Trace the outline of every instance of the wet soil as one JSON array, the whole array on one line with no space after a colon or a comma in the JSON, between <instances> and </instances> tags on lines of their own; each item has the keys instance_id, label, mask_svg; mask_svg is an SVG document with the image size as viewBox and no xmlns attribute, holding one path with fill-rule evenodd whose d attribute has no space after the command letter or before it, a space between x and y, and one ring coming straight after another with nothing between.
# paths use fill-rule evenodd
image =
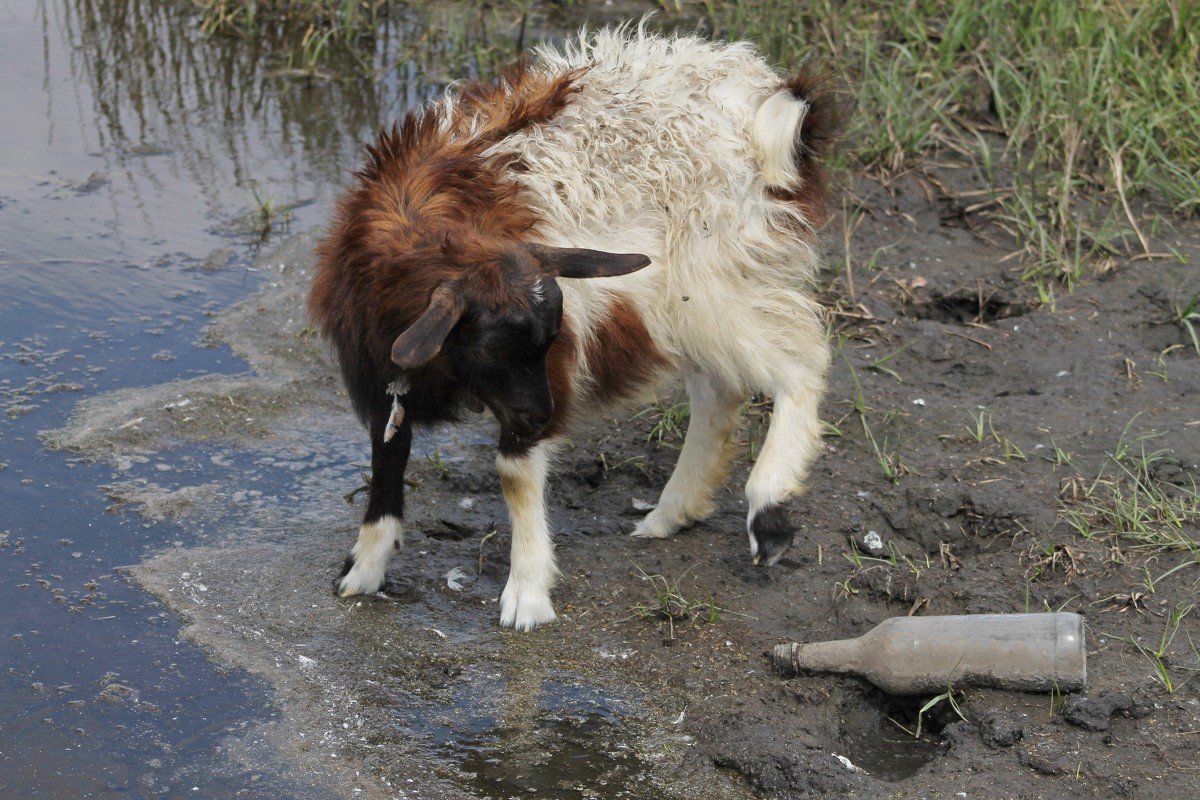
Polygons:
<instances>
[{"instance_id":1,"label":"wet soil","mask_svg":"<svg viewBox=\"0 0 1200 800\"><path fill-rule=\"evenodd\" d=\"M749 565L741 490L771 411L767 398L748 405L739 458L713 517L669 541L643 542L626 535L667 480L680 440L651 433L679 387L659 387L660 404L621 408L573 437L549 489L563 579L554 596L560 620L526 635L496 626L510 535L494 469L494 423L483 417L418 439L405 550L393 562L385 593L342 601L329 586L356 534L369 453L323 345L312 337L303 313L313 237L302 234L247 268L235 215L253 184L292 209L292 230L313 228L371 128L437 89L423 79L461 71L421 66L385 81L282 80L259 47L200 37L166 3L87 5L62 1L31 27L4 16L12 125L0 131L14 169L0 172L3 236L0 309L0 509L0 596L8 605L2 649L0 792L48 797L189 796L281 798L1036 797L1190 798L1200 762L1200 614L1186 615L1165 649L1161 675L1145 652L1161 648L1171 612L1195 604L1200 567L1186 548L1147 547L1132 538L1083 537L1065 519L1114 486L1128 494L1138 459L1157 490L1178 499L1194 487L1200 458L1200 360L1175 311L1199 290L1200 227L1168 217L1151 246L1180 259L1114 258L1108 269L1041 303L1009 240L954 198L987 190L970 169L935 164L889 181L849 179L840 190L862 207L845 270L842 219L825 230L830 269L820 277L836 353L823 413L829 432L806 494L789 510L800 531L792 551L770 570ZM854 676L778 676L765 655L776 642L854 637L888 616L1051 610L1079 611L1088 622L1089 686L1069 696L958 688L955 701L890 697ZM678 619L654 612L669 587ZM228 313L216 313L254 286L258 293ZM639 13L647 4L621 1L604 8ZM1181 535L1197 540L1194 514Z\"/></svg>"},{"instance_id":2,"label":"wet soil","mask_svg":"<svg viewBox=\"0 0 1200 800\"><path fill-rule=\"evenodd\" d=\"M574 437L549 487L562 578L554 596L560 620L525 635L498 628L497 599L507 572L509 531L492 462L494 423L483 417L423 436L414 459L405 550L393 561L384 593L340 600L329 586L357 531L368 451L323 345L312 337L302 313L312 239L301 235L263 261L272 276L259 295L217 319L209 335L250 364L243 375L203 377L83 400L68 426L44 436L51 445L102 459L126 476L109 493L149 515L208 531L202 545L171 548L136 568L136 578L186 620L186 631L216 658L267 679L281 713L227 742L229 757L246 766L285 763L308 784L349 797L1190 797L1200 758L1200 613L1186 615L1164 652L1165 677L1140 647L1159 650L1172 610L1195 603L1200 567L1189 552L1101 534L1086 538L1064 520L1088 492L1124 476L1114 452L1150 457L1149 473L1166 494L1189 491L1200 469L1200 359L1172 311L1197 290L1200 229L1180 223L1160 244L1181 256L1170 260L1114 259L1110 269L1041 304L1002 233L949 213L945 187L971 188L969 173L933 166L889 183L859 179L846 188L867 210L852 239L853 293L844 271L838 220L829 229L828 300L843 299L831 322L836 356L823 413L829 434L804 496L792 505L797 541L779 565L760 569L749 564L741 489L770 412L767 400L748 405L740 456L713 517L668 541L640 541L626 536L671 472L679 439L650 435L662 406L676 402L678 387L660 387L662 405L619 410ZM1081 693L1045 695L959 688L954 701L890 697L855 676L778 676L765 654L779 641L853 638L889 616L1071 610L1087 620L1089 683ZM671 620L655 612L665 582L688 611ZM166 479L137 460L188 452ZM1194 516L1182 535L1197 540Z\"/></svg>"}]
</instances>

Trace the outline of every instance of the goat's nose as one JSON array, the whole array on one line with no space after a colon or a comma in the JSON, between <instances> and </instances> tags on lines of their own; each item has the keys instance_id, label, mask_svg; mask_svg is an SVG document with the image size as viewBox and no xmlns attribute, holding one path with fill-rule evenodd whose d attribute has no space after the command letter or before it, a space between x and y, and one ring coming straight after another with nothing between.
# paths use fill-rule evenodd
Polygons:
<instances>
[{"instance_id":1,"label":"goat's nose","mask_svg":"<svg viewBox=\"0 0 1200 800\"><path fill-rule=\"evenodd\" d=\"M528 434L533 434L541 432L549 423L551 418L551 412L535 411L521 411L514 413L513 418L514 428L519 430Z\"/></svg>"}]
</instances>

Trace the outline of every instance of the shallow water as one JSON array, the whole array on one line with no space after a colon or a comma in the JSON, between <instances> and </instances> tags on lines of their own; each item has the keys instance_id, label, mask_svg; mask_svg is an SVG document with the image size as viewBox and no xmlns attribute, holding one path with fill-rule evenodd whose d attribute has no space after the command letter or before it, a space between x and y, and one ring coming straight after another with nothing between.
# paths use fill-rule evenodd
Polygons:
<instances>
[{"instance_id":1,"label":"shallow water","mask_svg":"<svg viewBox=\"0 0 1200 800\"><path fill-rule=\"evenodd\" d=\"M254 454L194 446L141 452L104 464L45 450L38 434L62 426L79 400L114 390L246 370L246 364L224 347L205 344L208 320L269 281L255 258L274 238L319 226L375 127L471 67L469 56L447 64L403 49L416 34L409 20L395 19L376 44L378 80L338 76L336 60L318 77L298 75L267 39L204 38L183 3L160 0L45 0L0 4L0 347L0 604L7 610L0 625L0 795L47 798L193 796L326 797L328 784L273 767L273 748L257 731L280 715L266 681L211 659L180 632L179 618L130 579L128 568L163 550L201 546L247 504L265 497L284 504L308 471L325 469L352 484L356 452ZM498 716L479 714L480 698L504 692L508 682L474 668L442 718L411 723L481 794L536 791L583 797L576 785L630 773L631 758L615 742L621 699L564 674L541 684L520 731ZM205 494L231 470L243 481L239 492ZM211 503L204 521L179 522L192 506ZM189 397L160 401L186 415ZM431 439L417 453L443 455ZM279 213L268 221L259 212L267 202ZM111 426L138 426L134 415Z\"/></svg>"},{"instance_id":2,"label":"shallow water","mask_svg":"<svg viewBox=\"0 0 1200 800\"><path fill-rule=\"evenodd\" d=\"M126 578L121 568L187 536L168 520L150 523L133 514L108 511L111 470L42 450L39 430L58 425L80 397L123 386L151 385L184 376L244 370L227 350L197 346L208 317L258 287L250 259L261 238L241 222L253 203L252 180L295 209L291 225L312 225L337 184L358 131L331 127L331 116L301 131L301 99L328 103L320 86L298 96L295 109L262 84L264 68L246 48L203 42L175 4L147 2L93 4L68 0L0 6L0 305L0 602L7 610L1 625L0 794L36 797L153 796L184 788L222 797L251 786L263 797L287 797L299 788L280 775L229 767L213 751L248 718L274 716L262 681L217 666L179 636L178 619ZM361 115L338 118L347 126L362 122L376 109L364 102ZM252 87L262 88L261 103L245 102ZM322 152L311 147L317 132L329 143Z\"/></svg>"}]
</instances>

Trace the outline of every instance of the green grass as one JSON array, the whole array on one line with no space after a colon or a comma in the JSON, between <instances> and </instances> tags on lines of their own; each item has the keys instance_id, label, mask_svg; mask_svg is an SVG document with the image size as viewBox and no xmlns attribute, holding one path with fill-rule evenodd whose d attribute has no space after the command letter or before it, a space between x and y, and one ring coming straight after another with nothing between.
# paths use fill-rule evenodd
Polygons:
<instances>
[{"instance_id":1,"label":"green grass","mask_svg":"<svg viewBox=\"0 0 1200 800\"><path fill-rule=\"evenodd\" d=\"M634 419L649 417L653 422L645 438L646 443L654 442L675 447L681 446L686 434L688 421L690 417L690 404L685 398L685 394L681 392L670 402L656 401L651 405L633 415Z\"/></svg>"},{"instance_id":2,"label":"green grass","mask_svg":"<svg viewBox=\"0 0 1200 800\"><path fill-rule=\"evenodd\" d=\"M982 225L1010 235L1025 279L1035 286L1043 302L1053 304L1057 286L1067 290L1096 271L1109 269L1116 257L1174 257L1161 242L1174 219L1200 215L1200 4L1178 0L901 0L662 0L629 10L633 16L656 7L663 13L651 24L698 29L715 38L755 40L768 58L789 72L810 61L832 68L854 108L835 164L885 180L932 163L973 169L991 196L981 200L975 188L966 204ZM387 0L194 0L202 31L209 35L256 36L288 51L279 59L300 75L343 75L350 63L376 78L392 70L433 85L469 75L489 75L532 41L530 19L553 20L543 28L552 35L567 36L598 2L430 3ZM1196 316L1185 324L1196 342Z\"/></svg>"},{"instance_id":3,"label":"green grass","mask_svg":"<svg viewBox=\"0 0 1200 800\"><path fill-rule=\"evenodd\" d=\"M666 621L670 629L670 638L674 638L675 623L690 621L694 623L698 622L717 623L720 614L727 610L716 605L715 600L711 595L705 597L691 596L682 588L681 581L687 574L687 570L678 578L670 578L660 574L648 574L638 567L639 577L648 584L654 595L650 601L639 601L630 609L636 617Z\"/></svg>"},{"instance_id":4,"label":"green grass","mask_svg":"<svg viewBox=\"0 0 1200 800\"><path fill-rule=\"evenodd\" d=\"M852 407L851 413L857 414L865 437L875 455L876 461L887 480L893 483L898 483L901 477L910 473L911 469L905 462L898 450L890 446L890 441L886 436L880 443L870 425L869 418L872 409L865 403L865 393L858 375L845 351L845 338L839 336L835 344L835 352L840 355L847 368L853 385L854 395L849 401ZM868 368L885 372L900 380L899 376L889 369L880 367L881 364L891 359L894 354L872 363ZM882 426L886 427L901 415L891 410L884 415Z\"/></svg>"},{"instance_id":5,"label":"green grass","mask_svg":"<svg viewBox=\"0 0 1200 800\"><path fill-rule=\"evenodd\" d=\"M920 739L924 715L929 712L942 701L946 701L958 717L965 722L967 721L956 699L958 692L948 683L945 692L931 698L919 709L916 729L913 733L914 739Z\"/></svg>"},{"instance_id":6,"label":"green grass","mask_svg":"<svg viewBox=\"0 0 1200 800\"><path fill-rule=\"evenodd\" d=\"M432 451L426 457L427 462L434 472L438 474L441 479L445 480L449 478L451 473L449 468L442 457L439 446L435 443Z\"/></svg>"},{"instance_id":7,"label":"green grass","mask_svg":"<svg viewBox=\"0 0 1200 800\"><path fill-rule=\"evenodd\" d=\"M991 416L989 411L981 408L980 412L977 416L974 411L968 410L971 415L974 425L966 428L968 434L972 440L979 444L983 443L988 434L991 429Z\"/></svg>"},{"instance_id":8,"label":"green grass","mask_svg":"<svg viewBox=\"0 0 1200 800\"><path fill-rule=\"evenodd\" d=\"M252 38L271 51L280 76L331 79L380 79L393 72L403 83L436 87L464 77L490 76L515 59L530 43L525 36L530 9L543 4L528 0L499 4L475 0L452 2L400 2L396 0L191 0L199 29L204 36Z\"/></svg>"},{"instance_id":9,"label":"green grass","mask_svg":"<svg viewBox=\"0 0 1200 800\"><path fill-rule=\"evenodd\" d=\"M1200 522L1200 492L1195 485L1179 486L1161 482L1154 477L1156 464L1169 456L1167 449L1147 449L1156 437L1152 434L1127 439L1132 419L1110 456L1110 462L1090 484L1083 488L1081 496L1064 499L1062 517L1078 534L1086 538L1116 537L1126 545L1153 556L1169 552L1186 553L1190 558L1179 567L1200 563L1200 542L1195 535Z\"/></svg>"},{"instance_id":10,"label":"green grass","mask_svg":"<svg viewBox=\"0 0 1200 800\"><path fill-rule=\"evenodd\" d=\"M882 443L878 442L869 425L866 416L862 414L860 418L864 433L871 446L876 458L877 463L886 478L893 483L898 483L901 477L910 473L910 468L904 461L899 452L889 446L889 440L885 437Z\"/></svg>"},{"instance_id":11,"label":"green grass","mask_svg":"<svg viewBox=\"0 0 1200 800\"><path fill-rule=\"evenodd\" d=\"M1200 334L1198 330L1200 326L1200 291L1196 291L1183 306L1176 309L1176 321L1183 326L1188 335L1197 354L1200 355Z\"/></svg>"},{"instance_id":12,"label":"green grass","mask_svg":"<svg viewBox=\"0 0 1200 800\"><path fill-rule=\"evenodd\" d=\"M342 42L352 43L362 37L377 33L390 8L399 4L386 0L192 0L199 10L201 31L208 34L250 35L269 27L277 28L283 26L310 31L317 36L334 35Z\"/></svg>"},{"instance_id":13,"label":"green grass","mask_svg":"<svg viewBox=\"0 0 1200 800\"><path fill-rule=\"evenodd\" d=\"M1150 647L1135 638L1110 637L1134 647L1150 662L1153 676L1169 694L1174 694L1182 686L1177 677L1177 670L1173 672L1173 664L1167 652L1175 638L1185 617L1195 608L1195 604L1178 603L1167 612L1164 628L1157 647ZM1192 650L1196 653L1194 644ZM1189 668L1194 672L1196 668Z\"/></svg>"},{"instance_id":14,"label":"green grass","mask_svg":"<svg viewBox=\"0 0 1200 800\"><path fill-rule=\"evenodd\" d=\"M935 709L941 703L945 701L961 721L968 721L962 711L957 699L961 695L961 691L954 688L952 683L948 682L945 691L928 699L918 710L915 729L911 729L901 724L894 719L888 718L892 723L915 739L920 739L924 722L925 715Z\"/></svg>"},{"instance_id":15,"label":"green grass","mask_svg":"<svg viewBox=\"0 0 1200 800\"><path fill-rule=\"evenodd\" d=\"M983 214L1015 237L1027 278L1049 303L1055 284L1073 285L1093 267L1103 269L1112 253L1159 255L1145 235L1158 212L1141 208L1150 200L1180 217L1200 212L1200 5L1175 0L1062 2L1058 0L872 0L760 1L704 4L713 31L718 35L757 40L776 62L793 67L811 55L838 68L858 106L846 138L848 167L892 175L944 154L951 159L969 158L993 188L995 203Z\"/></svg>"},{"instance_id":16,"label":"green grass","mask_svg":"<svg viewBox=\"0 0 1200 800\"><path fill-rule=\"evenodd\" d=\"M249 185L253 200L251 214L252 224L261 239L265 240L276 227L285 227L292 216L290 209L280 206L272 195L260 192L259 183L252 180Z\"/></svg>"},{"instance_id":17,"label":"green grass","mask_svg":"<svg viewBox=\"0 0 1200 800\"><path fill-rule=\"evenodd\" d=\"M1041 455L1040 458L1050 463L1055 468L1062 466L1071 466L1071 455L1065 451L1051 438L1052 455Z\"/></svg>"},{"instance_id":18,"label":"green grass","mask_svg":"<svg viewBox=\"0 0 1200 800\"><path fill-rule=\"evenodd\" d=\"M900 553L892 541L887 542L887 555L880 555L876 556L863 553L859 548L855 538L850 538L850 550L842 553L843 557L856 568L850 579L857 577L869 565L878 565L895 569L905 574L911 573L914 579L920 579L921 569L919 565L907 556ZM930 566L928 556L926 556L926 569Z\"/></svg>"}]
</instances>

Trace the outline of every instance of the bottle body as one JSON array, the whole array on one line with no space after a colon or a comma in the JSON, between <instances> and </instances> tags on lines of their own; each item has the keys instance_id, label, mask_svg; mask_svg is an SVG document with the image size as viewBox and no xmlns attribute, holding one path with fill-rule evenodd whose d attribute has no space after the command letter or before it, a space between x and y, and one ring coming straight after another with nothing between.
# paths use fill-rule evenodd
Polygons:
<instances>
[{"instance_id":1,"label":"bottle body","mask_svg":"<svg viewBox=\"0 0 1200 800\"><path fill-rule=\"evenodd\" d=\"M1086 656L1082 618L1072 613L1049 614L995 614L889 618L858 639L806 644L793 643L776 646L773 658L778 669L785 672L816 671L849 672L863 677L891 694L938 693L950 686L983 686L1024 691L1075 691L1086 683Z\"/></svg>"}]
</instances>

